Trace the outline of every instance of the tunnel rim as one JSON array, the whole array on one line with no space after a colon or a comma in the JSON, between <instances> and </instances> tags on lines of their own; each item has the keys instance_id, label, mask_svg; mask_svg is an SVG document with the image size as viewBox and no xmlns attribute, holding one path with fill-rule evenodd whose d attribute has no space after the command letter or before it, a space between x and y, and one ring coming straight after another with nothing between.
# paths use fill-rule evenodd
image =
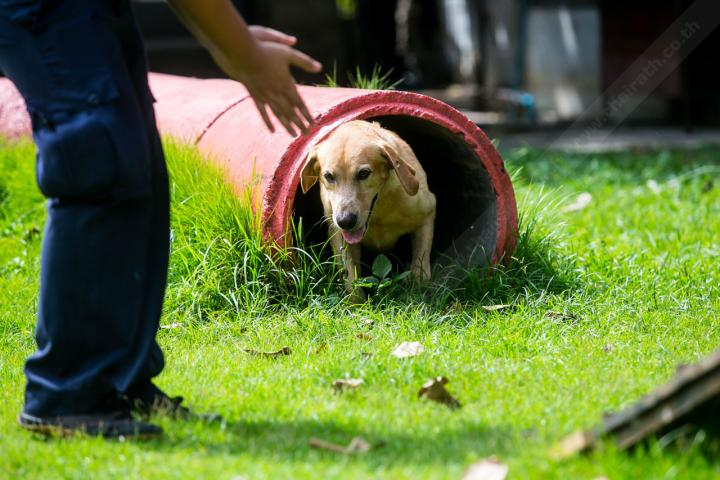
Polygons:
<instances>
[{"instance_id":1,"label":"tunnel rim","mask_svg":"<svg viewBox=\"0 0 720 480\"><path fill-rule=\"evenodd\" d=\"M488 174L496 199L495 205L497 218L495 248L491 260L493 264L509 257L514 250L517 231L517 210L514 192L510 178L506 171L500 154L482 130L459 111L440 101L417 93L393 91L368 91L366 95L354 96L339 103L317 118L315 126L307 135L296 138L288 147L281 159L268 186L262 208L262 215L265 237L278 245L292 246L292 235L288 234L292 221L294 203L300 180L300 174L305 157L312 147L323 140L340 125L350 120L368 120L375 117L392 116L407 116L430 122L447 130L451 133L460 135Z\"/></svg>"}]
</instances>

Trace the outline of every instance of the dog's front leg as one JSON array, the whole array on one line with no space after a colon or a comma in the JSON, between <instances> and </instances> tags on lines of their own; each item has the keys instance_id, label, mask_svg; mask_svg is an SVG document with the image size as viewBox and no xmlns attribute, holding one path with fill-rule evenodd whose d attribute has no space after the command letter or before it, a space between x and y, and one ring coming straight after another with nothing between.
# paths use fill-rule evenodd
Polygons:
<instances>
[{"instance_id":1,"label":"dog's front leg","mask_svg":"<svg viewBox=\"0 0 720 480\"><path fill-rule=\"evenodd\" d=\"M361 249L359 245L349 245L344 242L340 231L335 228L331 228L330 232L331 238L331 245L340 268L344 270L345 274L344 279L344 285L346 290L350 295L351 302L360 303L366 299L366 295L364 289L360 287L355 287L354 283L360 271Z\"/></svg>"},{"instance_id":2,"label":"dog's front leg","mask_svg":"<svg viewBox=\"0 0 720 480\"><path fill-rule=\"evenodd\" d=\"M360 274L361 264L361 249L360 245L355 245L343 244L344 252L344 264L347 275L345 281L346 290L350 293L350 300L354 303L360 303L366 299L366 294L363 288L355 286L354 284Z\"/></svg>"},{"instance_id":3,"label":"dog's front leg","mask_svg":"<svg viewBox=\"0 0 720 480\"><path fill-rule=\"evenodd\" d=\"M434 218L431 218L416 231L412 236L412 248L411 271L414 278L421 282L429 281L431 274L430 260L434 229Z\"/></svg>"}]
</instances>

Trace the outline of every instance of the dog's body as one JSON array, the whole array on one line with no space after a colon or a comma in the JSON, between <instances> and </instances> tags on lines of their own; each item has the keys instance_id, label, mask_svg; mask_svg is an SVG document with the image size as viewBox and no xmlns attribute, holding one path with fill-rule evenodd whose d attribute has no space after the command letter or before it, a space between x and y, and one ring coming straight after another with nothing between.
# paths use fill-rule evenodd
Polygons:
<instances>
[{"instance_id":1,"label":"dog's body","mask_svg":"<svg viewBox=\"0 0 720 480\"><path fill-rule=\"evenodd\" d=\"M312 149L302 170L301 183L304 193L319 180L325 216L329 221L330 240L337 258L341 259L347 272L345 287L357 297L364 296L361 290L353 290L353 285L360 268L360 248L364 246L380 251L391 250L402 235L410 234L412 238L411 272L417 280L427 280L430 276L430 254L432 245L436 204L435 196L428 188L426 174L409 145L396 134L373 123L362 121L351 121L339 127L326 139Z\"/></svg>"}]
</instances>

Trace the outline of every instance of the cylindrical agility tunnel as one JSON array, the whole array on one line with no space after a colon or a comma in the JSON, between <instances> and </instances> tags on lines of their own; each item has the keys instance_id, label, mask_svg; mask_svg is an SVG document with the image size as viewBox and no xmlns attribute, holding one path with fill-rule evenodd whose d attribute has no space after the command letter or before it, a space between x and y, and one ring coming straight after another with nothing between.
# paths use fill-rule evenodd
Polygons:
<instances>
[{"instance_id":1,"label":"cylindrical agility tunnel","mask_svg":"<svg viewBox=\"0 0 720 480\"><path fill-rule=\"evenodd\" d=\"M377 121L385 128L395 131L411 146L427 173L430 190L438 197L434 247L435 259L451 258L466 266L494 263L510 255L514 247L517 228L517 208L511 182L499 154L484 133L464 115L446 104L426 96L407 92L299 86L300 92L317 123L307 135L293 138L278 125L275 134L267 130L251 98L241 84L230 80L211 79L207 80L156 74L152 74L150 80L156 102L156 114L161 132L197 146L199 150L224 170L227 180L241 193L253 182L261 204L263 225L267 240L287 245L291 240L289 229L293 221L301 218L308 235L319 235L323 229L317 228L323 216L317 187L304 196L299 189L300 171L307 152L343 122L359 119ZM7 80L0 80L0 135L15 136L28 133L29 125L18 94Z\"/></svg>"}]
</instances>

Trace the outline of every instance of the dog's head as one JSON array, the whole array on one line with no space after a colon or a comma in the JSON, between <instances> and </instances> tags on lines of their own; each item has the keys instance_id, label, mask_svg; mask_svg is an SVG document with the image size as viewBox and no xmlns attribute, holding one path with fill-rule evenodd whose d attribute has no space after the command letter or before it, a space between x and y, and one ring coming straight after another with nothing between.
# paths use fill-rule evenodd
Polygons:
<instances>
[{"instance_id":1,"label":"dog's head","mask_svg":"<svg viewBox=\"0 0 720 480\"><path fill-rule=\"evenodd\" d=\"M420 187L414 171L399 152L400 149L392 135L377 124L364 121L353 121L340 126L324 141L312 148L307 157L301 173L301 184L304 194L319 180L323 196L332 211L325 213L333 216L332 220L341 232L346 242L350 244L359 243L365 235L375 203L387 181L394 172L403 188L409 195L415 195Z\"/></svg>"}]
</instances>

